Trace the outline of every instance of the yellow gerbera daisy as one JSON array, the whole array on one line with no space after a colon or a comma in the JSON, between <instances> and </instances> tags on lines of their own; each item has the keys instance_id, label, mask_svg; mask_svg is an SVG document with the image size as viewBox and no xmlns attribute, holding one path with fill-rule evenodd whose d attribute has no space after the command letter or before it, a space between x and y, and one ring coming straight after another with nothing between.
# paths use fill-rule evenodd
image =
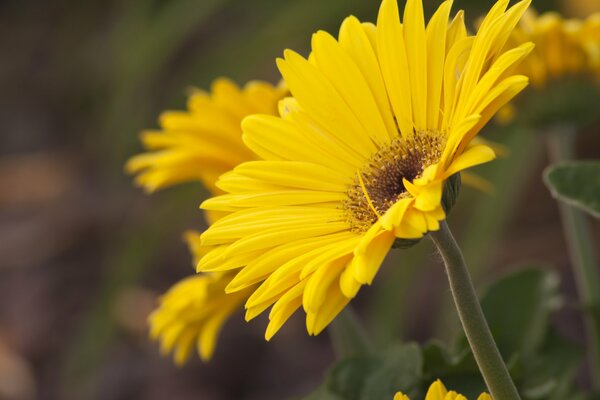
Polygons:
<instances>
[{"instance_id":1,"label":"yellow gerbera daisy","mask_svg":"<svg viewBox=\"0 0 600 400\"><path fill-rule=\"evenodd\" d=\"M167 111L160 116L161 131L147 131L142 133L141 139L148 152L132 157L126 165L126 170L132 174L137 174L136 183L147 191L151 192L177 183L198 180L214 193L216 189L214 184L218 176L241 163L256 158L242 142L240 122L245 117L253 113L276 114L277 103L285 93L284 89L262 81L252 81L241 88L227 78L221 78L214 81L211 93L196 89L191 93L188 103L188 111Z\"/></svg>"},{"instance_id":2,"label":"yellow gerbera daisy","mask_svg":"<svg viewBox=\"0 0 600 400\"><path fill-rule=\"evenodd\" d=\"M414 239L439 228L439 222L447 216L442 204L443 183L461 170L494 159L494 153L487 145L471 143L475 136L496 111L527 85L527 77L511 74L511 69L532 50L530 43L502 52L510 33L530 3L524 0L507 10L508 0L497 1L474 36L468 35L460 11L449 25L451 1L443 2L426 27L421 0L408 0L401 24L396 0L383 0L376 25L360 23L354 16L344 20L337 40L323 31L314 34L309 60L288 49L277 63L292 97L280 102L280 116L258 115L243 119L244 143L262 159L244 163L220 177L216 185L226 193L203 202L202 209L230 213L212 225L201 237L204 246L215 246L198 262L199 271L230 271L237 274L225 290L230 294L261 283L246 303L248 320L272 306L266 336L268 340L301 305L307 313L306 323L309 334L319 334L359 290L361 285L371 283L382 261L396 239Z\"/></svg>"},{"instance_id":3,"label":"yellow gerbera daisy","mask_svg":"<svg viewBox=\"0 0 600 400\"><path fill-rule=\"evenodd\" d=\"M535 43L535 48L519 67L518 72L530 77L532 86L538 88L546 86L550 81L572 76L599 73L600 59L600 14L591 15L586 20L570 19L565 19L557 12L547 12L538 16L533 10L528 10L512 34L509 43L509 47L520 43L529 42Z\"/></svg>"},{"instance_id":4,"label":"yellow gerbera daisy","mask_svg":"<svg viewBox=\"0 0 600 400\"><path fill-rule=\"evenodd\" d=\"M467 400L466 397L453 391L448 391L441 381L438 380L431 384L425 397L425 400ZM401 392L397 392L394 397L394 400L410 400L408 396L407 396ZM482 393L477 400L491 400L490 395L486 393Z\"/></svg>"}]
</instances>

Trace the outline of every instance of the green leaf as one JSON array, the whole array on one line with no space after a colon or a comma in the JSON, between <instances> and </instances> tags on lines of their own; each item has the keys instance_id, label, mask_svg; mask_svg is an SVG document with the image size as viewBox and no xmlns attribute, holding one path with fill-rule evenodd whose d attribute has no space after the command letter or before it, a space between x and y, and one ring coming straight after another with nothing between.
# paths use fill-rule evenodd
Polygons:
<instances>
[{"instance_id":1,"label":"green leaf","mask_svg":"<svg viewBox=\"0 0 600 400\"><path fill-rule=\"evenodd\" d=\"M524 400L559 400L573 397L574 380L581 361L581 350L560 336L550 325L549 318L563 303L558 291L558 277L556 273L547 269L527 268L505 276L490 286L480 301L497 344L505 360L510 360L508 364L509 370ZM451 359L439 349L431 348L425 352L425 373L434 373L450 385L467 394L474 395L473 388L475 381L464 381L469 372L458 367L458 358ZM465 337L461 336L458 349L462 351L468 351L468 344ZM457 377L459 381L453 382L452 377ZM431 365L436 362L437 369ZM443 367L444 360L448 364Z\"/></svg>"},{"instance_id":2,"label":"green leaf","mask_svg":"<svg viewBox=\"0 0 600 400\"><path fill-rule=\"evenodd\" d=\"M385 352L385 355L381 359L381 364L378 369L368 376L362 391L361 400L382 399L388 400L393 398L394 394L400 390L411 397L415 399L420 384L423 366L421 350L415 343L402 346L397 346Z\"/></svg>"},{"instance_id":3,"label":"green leaf","mask_svg":"<svg viewBox=\"0 0 600 400\"><path fill-rule=\"evenodd\" d=\"M530 400L547 399L554 400L571 399L572 388L574 379L580 366L581 357L582 353L580 349L560 336L555 330L550 330L546 340L542 348L527 361L527 376L521 386L521 390L524 398Z\"/></svg>"},{"instance_id":4,"label":"green leaf","mask_svg":"<svg viewBox=\"0 0 600 400\"><path fill-rule=\"evenodd\" d=\"M558 276L554 272L537 268L527 268L508 275L491 285L481 300L481 305L495 340L503 356L507 359L516 354L526 355L533 352L540 347L544 339L548 326L548 318L551 312L557 309L561 304L561 299L558 292ZM460 340L460 349L469 347L464 336Z\"/></svg>"},{"instance_id":5,"label":"green leaf","mask_svg":"<svg viewBox=\"0 0 600 400\"><path fill-rule=\"evenodd\" d=\"M347 357L355 355L366 354L372 351L372 346L368 336L352 307L349 304L334 320L330 326L329 331L334 349L338 357Z\"/></svg>"},{"instance_id":6,"label":"green leaf","mask_svg":"<svg viewBox=\"0 0 600 400\"><path fill-rule=\"evenodd\" d=\"M456 354L450 354L443 346L440 342L432 341L423 348L424 366L424 372L423 381L427 384L439 379L443 382L445 386L462 394L469 398L476 398L481 393L486 390L485 384L475 361L469 348L467 348Z\"/></svg>"},{"instance_id":7,"label":"green leaf","mask_svg":"<svg viewBox=\"0 0 600 400\"><path fill-rule=\"evenodd\" d=\"M311 400L390 400L398 390L412 396L417 396L421 394L421 380L423 365L421 350L417 344L394 345L383 352L367 355L360 355L348 358L338 363L332 367L328 374L325 385L305 399Z\"/></svg>"},{"instance_id":8,"label":"green leaf","mask_svg":"<svg viewBox=\"0 0 600 400\"><path fill-rule=\"evenodd\" d=\"M544 181L554 197L559 200L578 208L592 215L597 218L600 218L600 161L594 160L588 161L575 161L562 163L550 166L544 171Z\"/></svg>"},{"instance_id":9,"label":"green leaf","mask_svg":"<svg viewBox=\"0 0 600 400\"><path fill-rule=\"evenodd\" d=\"M326 385L330 392L346 400L359 400L368 376L376 371L381 363L377 356L360 356L347 359L335 365L331 370L328 377Z\"/></svg>"},{"instance_id":10,"label":"green leaf","mask_svg":"<svg viewBox=\"0 0 600 400\"><path fill-rule=\"evenodd\" d=\"M490 286L482 300L482 305L492 331L503 353L510 372L525 400L552 400L575 399L574 380L581 361L581 352L551 328L549 321L550 314L563 303L558 293L558 279L556 273L547 269L527 268L507 275ZM463 335L460 345L451 353L439 343L433 342L422 348L414 344L397 345L380 352L356 355L340 362L331 368L324 385L304 400L390 400L397 391L401 391L413 398L423 398L429 385L438 378L448 387L473 399L485 390L485 385L466 340Z\"/></svg>"},{"instance_id":11,"label":"green leaf","mask_svg":"<svg viewBox=\"0 0 600 400\"><path fill-rule=\"evenodd\" d=\"M330 392L325 383L318 387L318 388L308 395L300 398L303 400L344 400L344 398Z\"/></svg>"}]
</instances>

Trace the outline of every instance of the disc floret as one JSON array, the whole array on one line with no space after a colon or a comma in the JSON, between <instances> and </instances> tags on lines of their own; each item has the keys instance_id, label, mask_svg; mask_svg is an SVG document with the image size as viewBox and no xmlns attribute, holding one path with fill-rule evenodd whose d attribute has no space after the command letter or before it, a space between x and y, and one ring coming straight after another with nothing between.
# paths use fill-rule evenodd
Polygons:
<instances>
[{"instance_id":1,"label":"disc floret","mask_svg":"<svg viewBox=\"0 0 600 400\"><path fill-rule=\"evenodd\" d=\"M346 219L352 231L359 232L365 232L397 201L410 195L405 186L404 180L411 182L420 177L426 168L438 162L442 155L446 140L445 135L439 132L429 131L416 131L408 138L399 136L391 141L388 145L380 148L363 167L357 170L354 180L347 191L347 198L343 203Z\"/></svg>"}]
</instances>

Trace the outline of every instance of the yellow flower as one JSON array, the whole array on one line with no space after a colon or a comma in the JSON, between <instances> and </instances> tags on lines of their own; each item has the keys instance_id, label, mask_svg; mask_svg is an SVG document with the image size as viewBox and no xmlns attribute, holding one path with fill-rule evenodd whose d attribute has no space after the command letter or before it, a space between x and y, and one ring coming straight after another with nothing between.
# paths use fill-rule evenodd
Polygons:
<instances>
[{"instance_id":1,"label":"yellow flower","mask_svg":"<svg viewBox=\"0 0 600 400\"><path fill-rule=\"evenodd\" d=\"M587 17L583 24L581 31L582 41L584 47L589 57L590 66L594 73L600 76L600 12L597 12Z\"/></svg>"},{"instance_id":2,"label":"yellow flower","mask_svg":"<svg viewBox=\"0 0 600 400\"><path fill-rule=\"evenodd\" d=\"M200 180L211 193L219 193L214 184L218 176L241 162L257 158L242 142L240 122L244 117L253 113L275 114L277 103L286 91L281 87L276 87L264 82L251 82L240 88L229 80L222 78L215 81L212 86L212 93L196 90L190 96L188 106L189 112L165 112L160 119L163 131L143 133L142 140L149 152L132 157L125 168L130 172L139 174L135 181L149 192L174 184L192 180ZM174 285L162 298L159 306L149 317L151 336L161 342L162 353L173 352L175 361L178 365L184 364L195 345L202 359L207 361L212 356L221 327L230 315L246 301L251 293L250 289L227 295L224 290L233 277L233 273L215 273L186 278ZM196 263L207 249L199 247L198 233L189 232L185 235ZM218 219L216 213L209 213L209 222Z\"/></svg>"},{"instance_id":3,"label":"yellow flower","mask_svg":"<svg viewBox=\"0 0 600 400\"><path fill-rule=\"evenodd\" d=\"M586 16L598 11L600 11L600 0L562 0L562 8L566 10L569 15L578 16Z\"/></svg>"},{"instance_id":4,"label":"yellow flower","mask_svg":"<svg viewBox=\"0 0 600 400\"><path fill-rule=\"evenodd\" d=\"M214 351L221 328L224 323L230 316L248 298L250 289L228 294L224 293L224 288L231 281L232 273L223 274L204 274L185 278L176 284L161 298L159 307L149 316L150 334L153 339L160 341L162 354L167 354L173 351L175 364L182 365L187 360L194 347L204 361L210 359Z\"/></svg>"},{"instance_id":5,"label":"yellow flower","mask_svg":"<svg viewBox=\"0 0 600 400\"><path fill-rule=\"evenodd\" d=\"M200 271L229 271L236 274L225 290L234 293L260 283L246 303L248 320L272 306L265 338L270 339L299 307L305 308L308 334L319 334L359 290L362 284L370 284L395 239L415 239L439 228L439 222L447 217L442 205L443 182L463 169L494 159L494 152L486 145L471 142L494 113L527 85L528 79L509 71L532 50L530 43L502 52L505 42L530 2L525 0L507 10L508 0L497 1L474 36L468 35L460 11L449 25L451 1L443 2L426 27L421 0L408 0L401 24L396 0L383 0L376 25L360 23L354 16L345 19L337 39L322 31L313 35L311 56L307 59L287 49L277 65L293 97L280 102L280 116L259 115L247 117L242 124L244 141L261 159L244 163L220 177L216 185L226 193L203 202L203 209L228 213L200 236L203 246L213 246L197 265Z\"/></svg>"},{"instance_id":6,"label":"yellow flower","mask_svg":"<svg viewBox=\"0 0 600 400\"><path fill-rule=\"evenodd\" d=\"M557 12L548 12L538 16L533 10L528 10L511 36L508 46L513 46L521 43L530 42L535 43L535 48L519 67L518 72L530 77L532 86L539 88L546 86L550 81L572 76L594 73L600 73L600 14L591 15L586 20L570 19L565 19Z\"/></svg>"},{"instance_id":7,"label":"yellow flower","mask_svg":"<svg viewBox=\"0 0 600 400\"><path fill-rule=\"evenodd\" d=\"M245 116L256 113L275 114L278 102L285 93L281 87L275 87L265 82L253 81L240 88L229 79L219 78L213 84L211 93L196 89L191 93L188 103L188 111L169 111L162 114L160 118L161 131L148 131L142 133L141 139L148 152L132 157L126 165L126 170L132 174L137 174L136 183L147 191L151 192L175 184L189 181L200 180L213 194L216 189L214 184L218 176L242 162L256 158L242 143L240 123Z\"/></svg>"},{"instance_id":8,"label":"yellow flower","mask_svg":"<svg viewBox=\"0 0 600 400\"><path fill-rule=\"evenodd\" d=\"M467 400L466 397L453 391L448 392L446 388L440 380L438 380L431 384L425 397L425 400ZM400 392L399 392L394 395L394 400L410 400L409 397ZM491 400L491 396L486 393L482 393L477 400Z\"/></svg>"}]
</instances>

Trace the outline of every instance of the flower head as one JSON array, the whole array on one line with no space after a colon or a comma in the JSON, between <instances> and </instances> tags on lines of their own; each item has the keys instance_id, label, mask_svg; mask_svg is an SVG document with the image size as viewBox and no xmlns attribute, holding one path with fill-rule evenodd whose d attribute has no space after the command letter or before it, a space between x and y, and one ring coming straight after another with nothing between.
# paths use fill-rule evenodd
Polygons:
<instances>
[{"instance_id":1,"label":"flower head","mask_svg":"<svg viewBox=\"0 0 600 400\"><path fill-rule=\"evenodd\" d=\"M231 280L232 274L204 274L185 278L176 284L165 294L161 298L159 307L149 316L150 332L151 337L161 342L161 353L166 354L172 352L175 363L180 366L187 360L194 347L204 361L210 359L214 351L221 328L225 322L241 305L249 296L248 290L229 294L224 293L224 289Z\"/></svg>"},{"instance_id":2,"label":"flower head","mask_svg":"<svg viewBox=\"0 0 600 400\"><path fill-rule=\"evenodd\" d=\"M246 303L248 320L272 306L266 337L270 338L300 306L305 309L307 330L311 334L319 334L364 285L372 282L383 260L396 239L415 239L439 228L439 222L447 216L441 201L445 181L465 169L495 158L489 146L472 141L494 113L527 85L528 78L510 72L532 49L530 43L502 52L508 37L530 2L525 0L508 9L508 0L497 1L474 36L468 34L460 11L449 24L451 0L443 3L426 26L421 0L408 0L404 12L404 20L401 24L396 0L383 0L376 25L359 22L354 16L344 20L337 39L322 31L313 35L311 56L307 59L288 49L276 63L293 97L281 101L278 117L266 115L248 116L242 123L244 142L260 159L244 163L218 178L217 187L226 193L203 202L203 209L228 213L201 235L202 244L214 247L198 262L199 271L231 271L236 274L226 289L230 294L260 284Z\"/></svg>"},{"instance_id":3,"label":"flower head","mask_svg":"<svg viewBox=\"0 0 600 400\"><path fill-rule=\"evenodd\" d=\"M227 78L219 78L213 84L211 93L196 89L191 93L188 102L188 111L168 111L163 113L160 118L161 131L147 131L142 133L141 139L148 152L132 157L125 166L128 173L137 174L135 182L149 192L179 183L199 180L214 194L216 189L214 184L218 176L242 162L257 158L242 144L240 122L245 116L256 113L275 114L278 102L286 92L282 89L265 82L253 81L241 88Z\"/></svg>"},{"instance_id":4,"label":"flower head","mask_svg":"<svg viewBox=\"0 0 600 400\"><path fill-rule=\"evenodd\" d=\"M511 35L507 44L508 48L530 41L535 43L535 48L517 68L517 72L530 77L532 88L517 99L519 112L513 104L509 104L498 113L498 122L505 123L518 119L527 124L535 126L544 126L556 124L585 124L597 117L597 101L600 97L600 13L593 14L584 20L563 18L558 12L548 12L538 15L534 10L528 10Z\"/></svg>"},{"instance_id":5,"label":"flower head","mask_svg":"<svg viewBox=\"0 0 600 400\"><path fill-rule=\"evenodd\" d=\"M435 382L431 384L425 397L425 400L467 400L466 397L453 391L448 391L440 380L436 380ZM394 395L394 400L410 400L408 396L400 392L399 392ZM477 400L491 400L491 397L486 393L482 393Z\"/></svg>"},{"instance_id":6,"label":"flower head","mask_svg":"<svg viewBox=\"0 0 600 400\"><path fill-rule=\"evenodd\" d=\"M600 0L563 0L560 2L561 7L560 8L565 10L568 15L577 17L589 15L600 10Z\"/></svg>"},{"instance_id":7,"label":"flower head","mask_svg":"<svg viewBox=\"0 0 600 400\"><path fill-rule=\"evenodd\" d=\"M564 19L558 12L548 12L538 15L534 10L528 10L512 34L509 43L509 47L520 43L533 42L536 47L518 68L519 72L530 77L532 86L538 88L546 86L549 82L560 79L580 75L595 75L600 78L600 13L590 15L586 20L572 19Z\"/></svg>"}]
</instances>

